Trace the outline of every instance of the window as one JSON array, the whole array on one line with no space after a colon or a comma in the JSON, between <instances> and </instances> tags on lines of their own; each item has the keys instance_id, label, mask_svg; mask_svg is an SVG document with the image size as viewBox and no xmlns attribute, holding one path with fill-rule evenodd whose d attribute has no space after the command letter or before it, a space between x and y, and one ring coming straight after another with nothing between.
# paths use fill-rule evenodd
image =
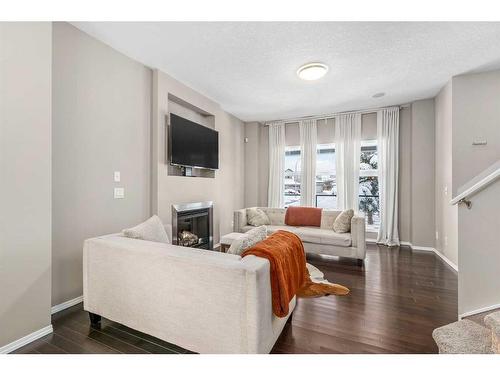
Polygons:
<instances>
[{"instance_id":1,"label":"window","mask_svg":"<svg viewBox=\"0 0 500 375\"><path fill-rule=\"evenodd\" d=\"M362 141L361 145L359 183L359 210L365 214L367 221L367 228L373 230L377 230L380 224L378 172L377 153L377 141ZM335 146L332 142L331 144L317 144L316 173L316 194L315 205L320 208L337 209L337 193L335 159ZM301 157L300 146L287 146L285 150L284 207L295 206L299 206L301 198Z\"/></svg>"},{"instance_id":2,"label":"window","mask_svg":"<svg viewBox=\"0 0 500 375\"><path fill-rule=\"evenodd\" d=\"M287 146L285 150L285 168L284 191L284 207L295 206L300 206L301 187L300 183L301 177L301 157L300 146Z\"/></svg>"},{"instance_id":3,"label":"window","mask_svg":"<svg viewBox=\"0 0 500 375\"><path fill-rule=\"evenodd\" d=\"M367 229L375 230L379 228L380 222L380 207L379 194L377 141L362 141L361 146L360 160L359 189L359 210L365 213L367 224Z\"/></svg>"},{"instance_id":4,"label":"window","mask_svg":"<svg viewBox=\"0 0 500 375\"><path fill-rule=\"evenodd\" d=\"M334 144L317 144L316 169L316 207L333 209L337 208L337 191L336 180L335 157L335 148Z\"/></svg>"}]
</instances>

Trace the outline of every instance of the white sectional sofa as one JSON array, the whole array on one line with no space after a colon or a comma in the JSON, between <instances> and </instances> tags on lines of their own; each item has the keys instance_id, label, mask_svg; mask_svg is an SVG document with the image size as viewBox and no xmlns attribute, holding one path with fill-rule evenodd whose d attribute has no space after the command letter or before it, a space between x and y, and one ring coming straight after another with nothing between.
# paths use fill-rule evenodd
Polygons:
<instances>
[{"instance_id":1,"label":"white sectional sofa","mask_svg":"<svg viewBox=\"0 0 500 375\"><path fill-rule=\"evenodd\" d=\"M258 207L266 213L270 220L271 225L266 226L269 234L280 229L290 231L298 235L304 243L305 252L310 253L339 256L357 259L361 262L365 259L366 252L365 231L365 217L356 215L351 219L351 233L337 233L332 230L334 219L343 211L322 209L321 227L302 227L286 226L285 221L286 208L276 208ZM234 232L246 232L255 227L248 225L247 220L246 208L234 211Z\"/></svg>"},{"instance_id":2,"label":"white sectional sofa","mask_svg":"<svg viewBox=\"0 0 500 375\"><path fill-rule=\"evenodd\" d=\"M252 256L246 257L167 244L127 238L119 234L85 240L83 258L84 309L91 313L95 325L101 316L195 352L202 353L269 353L280 334L289 316L280 319L272 313L269 262L265 259ZM290 303L290 315L295 306L295 297Z\"/></svg>"}]
</instances>

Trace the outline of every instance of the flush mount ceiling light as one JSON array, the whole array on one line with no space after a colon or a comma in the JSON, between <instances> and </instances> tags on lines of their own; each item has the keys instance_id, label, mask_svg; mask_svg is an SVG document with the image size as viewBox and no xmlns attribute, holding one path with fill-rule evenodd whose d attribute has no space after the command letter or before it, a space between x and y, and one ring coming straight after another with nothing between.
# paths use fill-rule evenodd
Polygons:
<instances>
[{"instance_id":1,"label":"flush mount ceiling light","mask_svg":"<svg viewBox=\"0 0 500 375\"><path fill-rule=\"evenodd\" d=\"M297 70L297 76L303 80L311 81L313 80L317 80L321 78L326 74L328 70L328 66L322 63L316 62L313 63L309 63L302 66Z\"/></svg>"},{"instance_id":2,"label":"flush mount ceiling light","mask_svg":"<svg viewBox=\"0 0 500 375\"><path fill-rule=\"evenodd\" d=\"M375 98L379 98L385 96L385 93L384 92L380 92L375 94L371 97Z\"/></svg>"}]
</instances>

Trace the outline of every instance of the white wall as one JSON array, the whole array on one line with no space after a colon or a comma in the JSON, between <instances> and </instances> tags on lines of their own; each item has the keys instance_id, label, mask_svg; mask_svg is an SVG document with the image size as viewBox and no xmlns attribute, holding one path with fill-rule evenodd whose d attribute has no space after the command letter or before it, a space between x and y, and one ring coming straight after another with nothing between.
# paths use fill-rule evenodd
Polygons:
<instances>
[{"instance_id":1,"label":"white wall","mask_svg":"<svg viewBox=\"0 0 500 375\"><path fill-rule=\"evenodd\" d=\"M150 215L150 144L152 71L66 23L54 23L53 28L53 236L53 279L52 304L55 305L82 295L82 248L84 239L108 233L114 233L143 221ZM113 190L115 186L125 187L125 199L113 199ZM121 182L116 184L113 180L114 171L121 171Z\"/></svg>"},{"instance_id":2,"label":"white wall","mask_svg":"<svg viewBox=\"0 0 500 375\"><path fill-rule=\"evenodd\" d=\"M435 200L435 223L437 235L436 244L435 248L444 255L456 265L458 264L458 214L457 207L449 205L452 198L453 169L452 160L452 135L453 131L452 116L452 105L453 85L451 81L439 92L435 99Z\"/></svg>"},{"instance_id":3,"label":"white wall","mask_svg":"<svg viewBox=\"0 0 500 375\"><path fill-rule=\"evenodd\" d=\"M51 23L0 23L0 212L0 347L40 329L50 325L51 261L51 47Z\"/></svg>"},{"instance_id":4,"label":"white wall","mask_svg":"<svg viewBox=\"0 0 500 375\"><path fill-rule=\"evenodd\" d=\"M244 170L245 166L244 139L244 124L238 119L222 110L219 105L160 71L155 70L153 74L153 118L152 141L152 209L166 223L171 223L171 208L172 204L206 201L214 201L214 244L218 243L221 235L232 232L233 211L243 207L245 192ZM167 174L166 153L166 117L169 112L169 93L197 108L215 116L215 128L219 133L219 170L215 172L215 178L172 176Z\"/></svg>"}]
</instances>

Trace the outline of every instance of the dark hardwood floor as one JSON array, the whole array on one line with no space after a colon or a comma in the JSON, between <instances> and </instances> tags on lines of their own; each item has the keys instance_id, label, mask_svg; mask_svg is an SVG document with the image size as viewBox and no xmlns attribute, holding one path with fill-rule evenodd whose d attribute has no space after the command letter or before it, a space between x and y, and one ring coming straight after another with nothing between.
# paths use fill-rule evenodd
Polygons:
<instances>
[{"instance_id":1,"label":"dark hardwood floor","mask_svg":"<svg viewBox=\"0 0 500 375\"><path fill-rule=\"evenodd\" d=\"M356 261L316 256L308 256L308 261L318 267L329 281L345 285L351 289L351 293L344 297L331 296L312 299L300 299L292 317L274 347L271 353L438 353L431 335L432 329L457 320L457 275L452 269L431 252L413 251L404 247L391 249L370 245L364 267L357 266ZM164 354L189 353L188 351L114 322L103 319L101 330L91 329L87 314L81 304L53 315L53 333L19 349L13 353L42 353L46 354L81 353L160 353Z\"/></svg>"}]
</instances>

